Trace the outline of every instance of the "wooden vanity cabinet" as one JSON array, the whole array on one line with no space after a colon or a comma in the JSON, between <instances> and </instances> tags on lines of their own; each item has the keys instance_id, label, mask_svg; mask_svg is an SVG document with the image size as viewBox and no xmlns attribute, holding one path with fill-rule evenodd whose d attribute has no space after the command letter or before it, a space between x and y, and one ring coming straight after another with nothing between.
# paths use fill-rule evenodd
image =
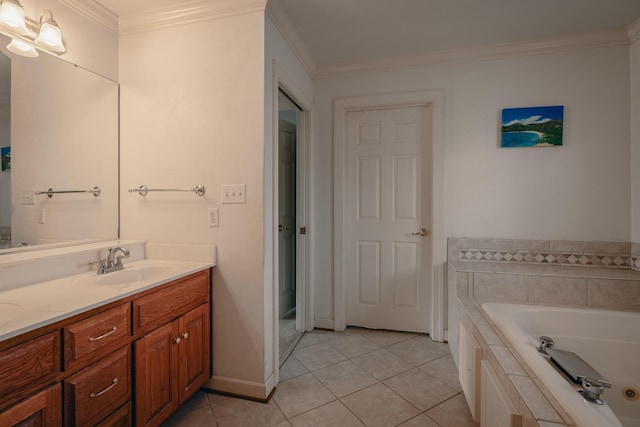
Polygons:
<instances>
[{"instance_id":1,"label":"wooden vanity cabinet","mask_svg":"<svg viewBox=\"0 0 640 427\"><path fill-rule=\"evenodd\" d=\"M210 332L209 280L208 275L192 276L186 280L137 300L133 303L134 321L134 329L151 331L134 342L135 396L135 418L137 426L157 426L163 421L197 390L210 376Z\"/></svg>"},{"instance_id":2,"label":"wooden vanity cabinet","mask_svg":"<svg viewBox=\"0 0 640 427\"><path fill-rule=\"evenodd\" d=\"M92 426L101 427L156 426L163 421L196 391L210 376L210 270L204 270L50 325L16 338L15 343L5 342L0 351L0 426Z\"/></svg>"},{"instance_id":3,"label":"wooden vanity cabinet","mask_svg":"<svg viewBox=\"0 0 640 427\"><path fill-rule=\"evenodd\" d=\"M62 400L60 383L58 383L37 393L27 399L0 413L0 426L7 427L58 426L62 425Z\"/></svg>"}]
</instances>

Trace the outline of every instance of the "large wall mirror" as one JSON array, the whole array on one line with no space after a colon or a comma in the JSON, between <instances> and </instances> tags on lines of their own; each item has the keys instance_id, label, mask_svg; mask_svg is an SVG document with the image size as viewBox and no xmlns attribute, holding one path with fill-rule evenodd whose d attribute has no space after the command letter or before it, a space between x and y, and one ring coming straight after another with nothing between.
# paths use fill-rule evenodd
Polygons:
<instances>
[{"instance_id":1,"label":"large wall mirror","mask_svg":"<svg viewBox=\"0 0 640 427\"><path fill-rule=\"evenodd\" d=\"M0 173L0 254L101 240L118 238L118 176L119 91L117 83L54 56L41 52L37 58L25 58L5 51L0 53L0 148L2 155L2 169ZM95 187L99 188L99 196L89 191ZM50 188L54 193L46 194Z\"/></svg>"}]
</instances>

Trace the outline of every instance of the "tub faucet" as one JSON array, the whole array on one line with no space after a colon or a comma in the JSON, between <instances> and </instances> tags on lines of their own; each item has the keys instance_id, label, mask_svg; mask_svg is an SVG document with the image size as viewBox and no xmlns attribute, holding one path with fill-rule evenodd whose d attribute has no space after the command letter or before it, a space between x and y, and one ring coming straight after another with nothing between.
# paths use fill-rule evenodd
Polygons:
<instances>
[{"instance_id":1,"label":"tub faucet","mask_svg":"<svg viewBox=\"0 0 640 427\"><path fill-rule=\"evenodd\" d=\"M108 248L109 254L108 252L107 258L95 262L91 262L90 265L97 263L99 264L97 274L104 274L109 273L114 271L118 271L123 269L122 258L130 256L129 250L123 247L116 247L114 248ZM120 252L123 255L116 255Z\"/></svg>"}]
</instances>

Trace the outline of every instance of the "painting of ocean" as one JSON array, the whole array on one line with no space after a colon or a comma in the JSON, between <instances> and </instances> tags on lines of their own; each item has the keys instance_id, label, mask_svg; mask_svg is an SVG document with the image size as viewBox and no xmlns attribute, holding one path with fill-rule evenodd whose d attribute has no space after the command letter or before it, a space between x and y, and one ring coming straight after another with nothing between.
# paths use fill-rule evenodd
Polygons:
<instances>
[{"instance_id":1,"label":"painting of ocean","mask_svg":"<svg viewBox=\"0 0 640 427\"><path fill-rule=\"evenodd\" d=\"M564 106L548 106L544 107L535 107L502 109L502 122L501 147L527 147L562 146Z\"/></svg>"}]
</instances>

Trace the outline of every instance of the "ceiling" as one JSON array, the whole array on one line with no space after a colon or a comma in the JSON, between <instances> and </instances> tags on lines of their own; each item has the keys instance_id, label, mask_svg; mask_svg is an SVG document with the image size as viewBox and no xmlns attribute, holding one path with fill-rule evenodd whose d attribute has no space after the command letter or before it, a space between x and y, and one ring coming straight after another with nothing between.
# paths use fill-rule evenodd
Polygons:
<instances>
[{"instance_id":1,"label":"ceiling","mask_svg":"<svg viewBox=\"0 0 640 427\"><path fill-rule=\"evenodd\" d=\"M438 51L504 43L540 40L626 29L640 16L640 0L634 0L377 0L269 0L281 4L317 65L323 67L346 63L431 53ZM167 0L94 0L118 16L122 16L155 9L177 8L193 1Z\"/></svg>"}]
</instances>

